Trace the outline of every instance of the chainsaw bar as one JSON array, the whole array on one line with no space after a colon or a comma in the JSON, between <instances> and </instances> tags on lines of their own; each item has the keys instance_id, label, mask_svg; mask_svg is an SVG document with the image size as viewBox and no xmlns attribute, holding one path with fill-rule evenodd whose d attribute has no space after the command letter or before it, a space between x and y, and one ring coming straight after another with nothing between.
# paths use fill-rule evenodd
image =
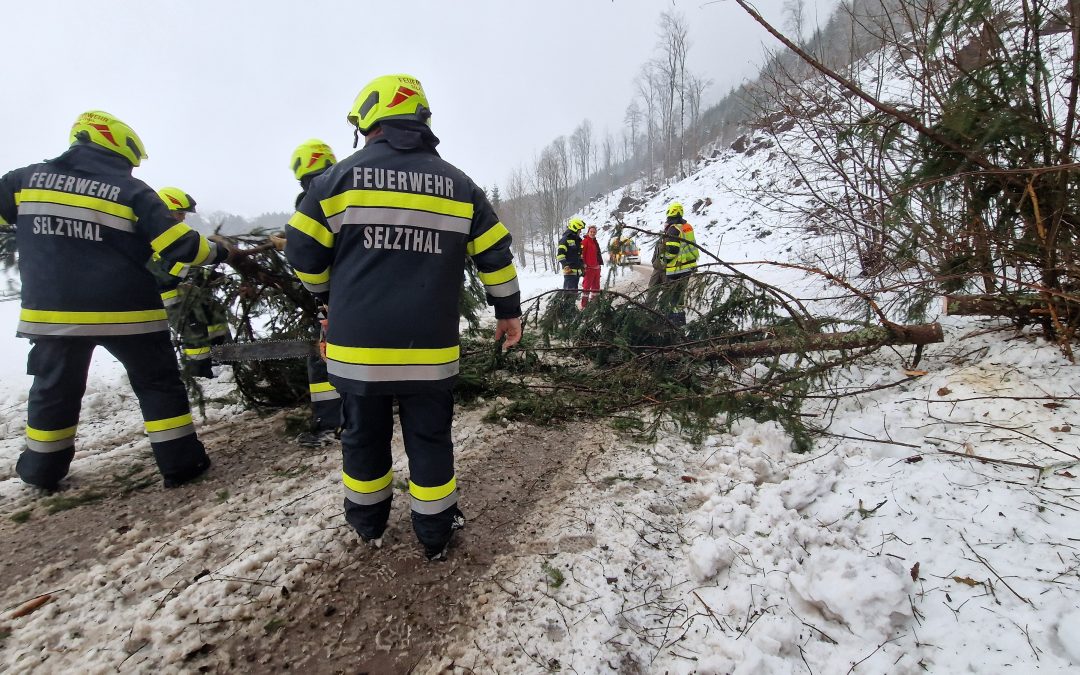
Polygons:
<instances>
[{"instance_id":1,"label":"chainsaw bar","mask_svg":"<svg viewBox=\"0 0 1080 675\"><path fill-rule=\"evenodd\" d=\"M310 340L277 341L273 340L256 340L258 341L240 342L211 346L211 357L218 362L230 362L272 360L308 357L320 355L317 342Z\"/></svg>"}]
</instances>

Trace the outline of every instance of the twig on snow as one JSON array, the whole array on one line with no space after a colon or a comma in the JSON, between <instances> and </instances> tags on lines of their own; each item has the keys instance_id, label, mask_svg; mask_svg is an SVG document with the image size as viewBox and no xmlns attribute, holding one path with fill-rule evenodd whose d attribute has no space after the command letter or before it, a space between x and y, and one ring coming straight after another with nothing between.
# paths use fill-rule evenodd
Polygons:
<instances>
[{"instance_id":1,"label":"twig on snow","mask_svg":"<svg viewBox=\"0 0 1080 675\"><path fill-rule=\"evenodd\" d=\"M968 541L961 530L960 536L969 549L984 566L993 573L995 577L1019 599L1025 603L1034 607L1033 603L1013 589L972 546Z\"/></svg>"}]
</instances>

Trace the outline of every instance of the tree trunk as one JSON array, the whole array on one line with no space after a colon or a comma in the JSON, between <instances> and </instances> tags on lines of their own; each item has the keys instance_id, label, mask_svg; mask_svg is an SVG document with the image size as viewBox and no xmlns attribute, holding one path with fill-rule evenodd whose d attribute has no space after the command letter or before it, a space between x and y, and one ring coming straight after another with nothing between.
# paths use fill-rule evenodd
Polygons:
<instances>
[{"instance_id":1,"label":"tree trunk","mask_svg":"<svg viewBox=\"0 0 1080 675\"><path fill-rule=\"evenodd\" d=\"M944 342L944 338L940 323L915 325L894 325L890 328L882 327L870 327L848 332L808 334L797 336L723 345L689 350L695 357L710 360L738 358L752 358L804 352L856 349L881 345L897 345L902 344L921 345Z\"/></svg>"}]
</instances>

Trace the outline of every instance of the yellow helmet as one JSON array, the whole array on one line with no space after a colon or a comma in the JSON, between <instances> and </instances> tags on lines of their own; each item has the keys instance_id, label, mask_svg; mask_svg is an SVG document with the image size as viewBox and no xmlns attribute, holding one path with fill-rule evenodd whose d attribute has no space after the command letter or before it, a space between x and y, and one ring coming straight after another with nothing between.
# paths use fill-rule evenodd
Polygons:
<instances>
[{"instance_id":1,"label":"yellow helmet","mask_svg":"<svg viewBox=\"0 0 1080 675\"><path fill-rule=\"evenodd\" d=\"M196 202L191 196L179 188L173 187L165 187L158 190L157 194L171 211L191 212L195 212Z\"/></svg>"},{"instance_id":2,"label":"yellow helmet","mask_svg":"<svg viewBox=\"0 0 1080 675\"><path fill-rule=\"evenodd\" d=\"M301 143L293 152L290 167L298 181L305 175L324 170L337 162L336 158L330 146L318 139L313 138Z\"/></svg>"},{"instance_id":3,"label":"yellow helmet","mask_svg":"<svg viewBox=\"0 0 1080 675\"><path fill-rule=\"evenodd\" d=\"M145 147L140 139L128 125L106 112L98 110L82 113L72 125L70 143L85 142L93 143L119 154L131 162L133 166L139 166L142 159L147 158Z\"/></svg>"},{"instance_id":4,"label":"yellow helmet","mask_svg":"<svg viewBox=\"0 0 1080 675\"><path fill-rule=\"evenodd\" d=\"M671 218L674 217L682 217L684 213L683 206L679 202L674 202L669 205L667 212L667 217Z\"/></svg>"},{"instance_id":5,"label":"yellow helmet","mask_svg":"<svg viewBox=\"0 0 1080 675\"><path fill-rule=\"evenodd\" d=\"M347 118L348 122L357 128L361 134L367 135L376 124L389 119L408 119L430 124L431 113L428 101L419 80L405 73L378 77L367 84L357 96Z\"/></svg>"},{"instance_id":6,"label":"yellow helmet","mask_svg":"<svg viewBox=\"0 0 1080 675\"><path fill-rule=\"evenodd\" d=\"M579 233L586 227L585 223L582 219L578 218L571 218L568 222L567 229L575 233Z\"/></svg>"}]
</instances>

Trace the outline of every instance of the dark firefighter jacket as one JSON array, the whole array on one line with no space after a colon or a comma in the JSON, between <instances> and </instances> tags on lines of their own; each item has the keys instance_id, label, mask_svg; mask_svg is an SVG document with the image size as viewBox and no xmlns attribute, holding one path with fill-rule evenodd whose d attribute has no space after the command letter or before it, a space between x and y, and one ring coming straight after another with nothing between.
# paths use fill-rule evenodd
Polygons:
<instances>
[{"instance_id":1,"label":"dark firefighter jacket","mask_svg":"<svg viewBox=\"0 0 1080 675\"><path fill-rule=\"evenodd\" d=\"M16 225L22 304L18 334L24 337L139 334L169 330L165 311L147 261L155 252L170 265L169 272L176 277L186 276L189 266L220 263L228 254L185 224L175 222L154 190L131 175L132 166L121 156L88 144L79 144L54 159L12 171L0 179L0 218Z\"/></svg>"},{"instance_id":2,"label":"dark firefighter jacket","mask_svg":"<svg viewBox=\"0 0 1080 675\"><path fill-rule=\"evenodd\" d=\"M567 229L559 242L556 257L559 263L565 268L571 268L571 274L582 274L583 265L580 235Z\"/></svg>"},{"instance_id":3,"label":"dark firefighter jacket","mask_svg":"<svg viewBox=\"0 0 1080 675\"><path fill-rule=\"evenodd\" d=\"M409 393L449 387L459 371L459 303L467 255L472 257L497 318L520 317L520 291L510 248L511 238L482 191L464 173L439 157L432 142L403 142L399 137L378 137L313 181L287 228L286 257L307 289L328 301L327 368L333 384L341 391L363 394Z\"/></svg>"}]
</instances>

